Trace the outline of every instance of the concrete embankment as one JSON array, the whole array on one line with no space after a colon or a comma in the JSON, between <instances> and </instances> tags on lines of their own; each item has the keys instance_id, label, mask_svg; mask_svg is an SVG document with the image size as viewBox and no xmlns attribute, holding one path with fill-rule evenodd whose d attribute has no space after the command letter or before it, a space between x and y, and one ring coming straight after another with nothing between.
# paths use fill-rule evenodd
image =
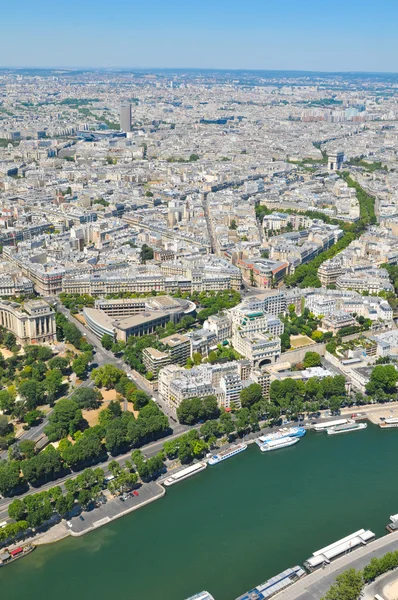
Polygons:
<instances>
[{"instance_id":1,"label":"concrete embankment","mask_svg":"<svg viewBox=\"0 0 398 600\"><path fill-rule=\"evenodd\" d=\"M119 497L114 499L95 509L91 512L85 513L83 519L79 516L72 518L69 522L73 525L70 529L70 534L77 537L81 536L124 516L140 508L157 500L165 495L166 491L162 486L155 482L151 482L139 489L139 496L132 495L123 500Z\"/></svg>"}]
</instances>

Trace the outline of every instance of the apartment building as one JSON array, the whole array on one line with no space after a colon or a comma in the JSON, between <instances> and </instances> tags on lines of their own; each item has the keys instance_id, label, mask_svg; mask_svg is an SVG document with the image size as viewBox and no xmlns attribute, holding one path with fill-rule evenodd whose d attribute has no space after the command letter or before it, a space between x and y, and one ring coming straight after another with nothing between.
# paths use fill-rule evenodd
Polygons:
<instances>
[{"instance_id":1,"label":"apartment building","mask_svg":"<svg viewBox=\"0 0 398 600\"><path fill-rule=\"evenodd\" d=\"M319 267L317 274L320 280L323 287L336 284L337 279L341 276L343 272L343 268L340 259L335 258L324 261Z\"/></svg>"},{"instance_id":2,"label":"apartment building","mask_svg":"<svg viewBox=\"0 0 398 600\"><path fill-rule=\"evenodd\" d=\"M227 409L234 408L238 409L241 407L240 394L243 388L242 380L237 373L236 373L223 376L220 381L220 386L222 393L220 396L220 404L222 408Z\"/></svg>"},{"instance_id":3,"label":"apartment building","mask_svg":"<svg viewBox=\"0 0 398 600\"><path fill-rule=\"evenodd\" d=\"M326 329L334 334L338 333L339 330L346 327L350 327L358 325L356 319L346 312L340 310L329 314L322 321L322 326Z\"/></svg>"},{"instance_id":4,"label":"apartment building","mask_svg":"<svg viewBox=\"0 0 398 600\"><path fill-rule=\"evenodd\" d=\"M210 331L215 334L217 339L217 343L221 343L225 341L230 339L232 334L232 326L229 314L225 313L220 313L215 315L210 316L203 324L203 328Z\"/></svg>"},{"instance_id":5,"label":"apartment building","mask_svg":"<svg viewBox=\"0 0 398 600\"><path fill-rule=\"evenodd\" d=\"M190 341L191 351L191 357L196 353L200 353L203 357L207 357L210 351L217 347L217 338L216 334L212 331L203 328L203 329L192 331L186 334Z\"/></svg>"},{"instance_id":6,"label":"apartment building","mask_svg":"<svg viewBox=\"0 0 398 600\"><path fill-rule=\"evenodd\" d=\"M168 352L164 352L152 347L148 347L143 350L142 355L142 360L148 372L152 373L155 379L156 379L160 370L171 363L170 357Z\"/></svg>"},{"instance_id":7,"label":"apartment building","mask_svg":"<svg viewBox=\"0 0 398 600\"><path fill-rule=\"evenodd\" d=\"M10 274L5 273L0 275L0 296L18 296L22 295L33 294L34 290L32 282L28 278L21 276Z\"/></svg>"},{"instance_id":8,"label":"apartment building","mask_svg":"<svg viewBox=\"0 0 398 600\"><path fill-rule=\"evenodd\" d=\"M226 408L240 408L240 393L243 388L253 383L259 383L262 388L264 397L269 399L270 376L268 372L258 369L252 369L251 363L245 360L216 364L203 364L188 370L174 365L167 365L159 371L158 382L158 390L161 397L167 404L169 408L175 411L184 399L201 398L211 395L215 395L219 406Z\"/></svg>"},{"instance_id":9,"label":"apartment building","mask_svg":"<svg viewBox=\"0 0 398 600\"><path fill-rule=\"evenodd\" d=\"M260 366L264 364L268 364L274 362L279 358L281 351L281 343L280 338L268 333L262 333L258 332L252 333L245 333L237 330L233 337L233 346L240 354L251 361L256 366Z\"/></svg>"}]
</instances>

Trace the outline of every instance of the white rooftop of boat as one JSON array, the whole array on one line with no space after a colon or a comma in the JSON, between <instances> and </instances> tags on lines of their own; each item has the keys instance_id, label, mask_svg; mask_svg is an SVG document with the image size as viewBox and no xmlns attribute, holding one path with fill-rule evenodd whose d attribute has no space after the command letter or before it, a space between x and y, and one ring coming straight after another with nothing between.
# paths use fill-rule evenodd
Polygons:
<instances>
[{"instance_id":1,"label":"white rooftop of boat","mask_svg":"<svg viewBox=\"0 0 398 600\"><path fill-rule=\"evenodd\" d=\"M313 555L304 563L311 568L314 568L324 563L328 563L332 559L345 553L360 545L366 544L370 540L374 538L375 534L369 530L362 529L329 545L313 553Z\"/></svg>"},{"instance_id":2,"label":"white rooftop of boat","mask_svg":"<svg viewBox=\"0 0 398 600\"><path fill-rule=\"evenodd\" d=\"M317 430L321 430L340 425L346 424L348 421L348 419L338 419L340 420L336 420L323 423L318 423L314 425L314 429Z\"/></svg>"}]
</instances>

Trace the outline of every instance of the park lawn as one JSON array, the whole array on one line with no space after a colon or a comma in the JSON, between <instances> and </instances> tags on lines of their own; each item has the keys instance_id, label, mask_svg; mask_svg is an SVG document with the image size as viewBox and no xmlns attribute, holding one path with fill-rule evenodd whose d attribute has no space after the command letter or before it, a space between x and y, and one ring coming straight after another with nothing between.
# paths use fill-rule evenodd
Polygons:
<instances>
[{"instance_id":1,"label":"park lawn","mask_svg":"<svg viewBox=\"0 0 398 600\"><path fill-rule=\"evenodd\" d=\"M82 415L84 419L86 419L90 427L92 427L98 424L98 419L99 411L105 407L103 406L99 407L101 408L96 409L86 410L82 410Z\"/></svg>"},{"instance_id":2,"label":"park lawn","mask_svg":"<svg viewBox=\"0 0 398 600\"><path fill-rule=\"evenodd\" d=\"M127 403L128 411L133 413L135 418L137 418L139 414L139 411L134 410L134 407L132 402L129 402Z\"/></svg>"},{"instance_id":3,"label":"park lawn","mask_svg":"<svg viewBox=\"0 0 398 600\"><path fill-rule=\"evenodd\" d=\"M108 404L112 401L118 401L118 395L115 389L107 390L105 388L101 388L100 390L103 400L100 407L97 409L86 410L82 410L82 414L84 419L86 419L90 427L92 427L98 424L98 417L99 413L102 409L106 408ZM136 418L139 414L138 411L134 411L133 404L128 402L128 410L133 413ZM123 399L120 403L123 411Z\"/></svg>"},{"instance_id":4,"label":"park lawn","mask_svg":"<svg viewBox=\"0 0 398 600\"><path fill-rule=\"evenodd\" d=\"M7 359L13 356L13 352L5 348L1 348L0 351L3 356L4 359Z\"/></svg>"},{"instance_id":5,"label":"park lawn","mask_svg":"<svg viewBox=\"0 0 398 600\"><path fill-rule=\"evenodd\" d=\"M84 325L86 325L86 323L85 319L83 315L79 313L79 314L72 315L78 320L78 321Z\"/></svg>"},{"instance_id":6,"label":"park lawn","mask_svg":"<svg viewBox=\"0 0 398 600\"><path fill-rule=\"evenodd\" d=\"M106 388L102 388L101 387L100 392L104 401L105 402L109 402L113 400L117 400L118 395L115 389L113 389L107 390Z\"/></svg>"},{"instance_id":7,"label":"park lawn","mask_svg":"<svg viewBox=\"0 0 398 600\"><path fill-rule=\"evenodd\" d=\"M293 336L293 334L290 338L290 342L291 346L292 349L296 349L302 347L313 345L316 343L306 335L297 335Z\"/></svg>"}]
</instances>

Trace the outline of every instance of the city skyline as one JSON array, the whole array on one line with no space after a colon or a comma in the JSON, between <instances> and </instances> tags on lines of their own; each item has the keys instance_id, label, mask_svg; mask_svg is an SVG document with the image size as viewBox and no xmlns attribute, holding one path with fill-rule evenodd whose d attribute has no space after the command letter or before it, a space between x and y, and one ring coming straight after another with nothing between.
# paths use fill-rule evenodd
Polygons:
<instances>
[{"instance_id":1,"label":"city skyline","mask_svg":"<svg viewBox=\"0 0 398 600\"><path fill-rule=\"evenodd\" d=\"M82 6L73 0L66 7L54 5L42 0L33 6L23 0L20 6L7 5L3 13L3 34L0 43L0 63L7 67L108 68L194 68L273 70L295 70L337 72L397 72L395 57L398 49L394 28L398 14L398 7L389 0L377 5L355 0L341 10L319 5L312 0L308 0L304 6L289 0L278 6L253 0L245 4L244 11L240 5L220 0L215 4L206 0L199 6L187 6L176 0L166 6L157 0L151 5L151 12L144 6L119 0L111 13L105 3L88 1ZM19 43L15 45L15 25L19 33Z\"/></svg>"}]
</instances>

